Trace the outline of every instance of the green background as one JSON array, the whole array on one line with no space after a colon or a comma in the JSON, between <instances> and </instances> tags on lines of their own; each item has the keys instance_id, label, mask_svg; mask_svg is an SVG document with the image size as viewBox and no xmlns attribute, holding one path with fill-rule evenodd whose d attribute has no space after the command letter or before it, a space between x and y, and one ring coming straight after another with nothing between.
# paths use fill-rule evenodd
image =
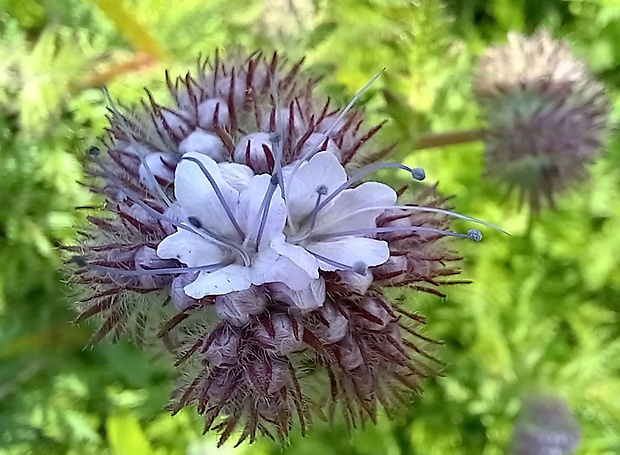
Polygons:
<instances>
[{"instance_id":1,"label":"green background","mask_svg":"<svg viewBox=\"0 0 620 455\"><path fill-rule=\"evenodd\" d=\"M488 44L503 42L508 30L530 33L543 26L556 37L565 37L609 90L614 125L620 116L620 0L462 0L458 1L352 0L183 0L0 0L0 454L17 454L311 454L505 454L522 397L539 392L561 395L574 411L583 432L578 454L619 454L620 448L620 149L616 132L591 170L592 178L561 196L556 212L544 211L533 219L491 181L482 178L483 147L480 143L414 152L419 134L480 127L480 112L473 100L470 81L478 58ZM176 76L194 68L198 56L235 45L287 54L292 60L307 56L306 69L324 77L320 90L343 105L380 69L387 71L360 101L373 121L388 120L380 141L398 142L394 159L425 168L429 181L438 181L441 192L455 195L456 210L503 226L512 236L487 231L483 243L456 242L465 258L463 276L475 283L448 288L446 299L402 291L408 307L429 316L427 334L446 343L435 353L448 363L444 376L427 382L424 393L392 423L382 417L378 424L347 434L343 427L317 422L307 439L296 435L283 447L264 441L234 449L231 445L215 450L215 435L201 436L201 423L191 408L172 418L164 409L173 381L173 372L165 360L124 343L86 346L95 324L72 325L71 295L58 246L74 241L86 215L74 207L94 203L82 184L85 152L103 132L106 111L102 83L123 105L137 102L146 86L165 101L164 68Z\"/></svg>"}]
</instances>

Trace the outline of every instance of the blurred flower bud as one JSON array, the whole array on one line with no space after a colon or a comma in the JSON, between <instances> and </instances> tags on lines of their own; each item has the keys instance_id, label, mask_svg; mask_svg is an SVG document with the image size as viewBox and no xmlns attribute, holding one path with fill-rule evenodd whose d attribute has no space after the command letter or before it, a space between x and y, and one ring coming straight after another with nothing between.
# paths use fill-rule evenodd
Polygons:
<instances>
[{"instance_id":1,"label":"blurred flower bud","mask_svg":"<svg viewBox=\"0 0 620 455\"><path fill-rule=\"evenodd\" d=\"M602 147L608 130L609 107L603 85L592 78L584 61L574 57L566 41L555 40L545 31L540 31L530 37L509 33L507 44L490 47L480 60L474 83L474 93L483 110L488 125L485 140L485 157L487 173L506 186L509 192L518 191L521 204L528 203L535 213L546 200L553 208L555 195L570 184L587 176L587 165L593 161Z\"/></svg>"},{"instance_id":2,"label":"blurred flower bud","mask_svg":"<svg viewBox=\"0 0 620 455\"><path fill-rule=\"evenodd\" d=\"M567 405L562 399L554 397L536 396L525 400L515 425L512 444L512 455L570 455L574 453L579 443L581 435L579 426Z\"/></svg>"}]
</instances>

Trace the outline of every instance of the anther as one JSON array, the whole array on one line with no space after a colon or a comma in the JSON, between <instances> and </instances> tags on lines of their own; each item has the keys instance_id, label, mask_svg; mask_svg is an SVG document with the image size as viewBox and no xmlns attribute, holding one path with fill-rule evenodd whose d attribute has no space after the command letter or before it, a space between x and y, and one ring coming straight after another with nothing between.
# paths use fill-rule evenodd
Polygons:
<instances>
[{"instance_id":1,"label":"anther","mask_svg":"<svg viewBox=\"0 0 620 455\"><path fill-rule=\"evenodd\" d=\"M362 261L358 261L352 265L352 271L360 275L365 275L367 268L367 264Z\"/></svg>"},{"instance_id":2,"label":"anther","mask_svg":"<svg viewBox=\"0 0 620 455\"><path fill-rule=\"evenodd\" d=\"M423 168L414 168L410 170L413 178L418 181L422 181L427 177Z\"/></svg>"},{"instance_id":3,"label":"anther","mask_svg":"<svg viewBox=\"0 0 620 455\"><path fill-rule=\"evenodd\" d=\"M319 185L316 190L317 192L320 196L325 196L326 194L327 196L328 190L327 186L323 184L324 185Z\"/></svg>"},{"instance_id":4,"label":"anther","mask_svg":"<svg viewBox=\"0 0 620 455\"><path fill-rule=\"evenodd\" d=\"M100 152L100 151L99 147L95 146L91 146L88 151L88 154L91 156L99 156Z\"/></svg>"},{"instance_id":5,"label":"anther","mask_svg":"<svg viewBox=\"0 0 620 455\"><path fill-rule=\"evenodd\" d=\"M202 228L202 224L198 218L193 216L189 216L188 218L188 222L193 226L199 229L201 229Z\"/></svg>"},{"instance_id":6,"label":"anther","mask_svg":"<svg viewBox=\"0 0 620 455\"><path fill-rule=\"evenodd\" d=\"M477 229L473 228L468 231L467 237L474 241L474 242L478 242L482 240L482 232Z\"/></svg>"}]
</instances>

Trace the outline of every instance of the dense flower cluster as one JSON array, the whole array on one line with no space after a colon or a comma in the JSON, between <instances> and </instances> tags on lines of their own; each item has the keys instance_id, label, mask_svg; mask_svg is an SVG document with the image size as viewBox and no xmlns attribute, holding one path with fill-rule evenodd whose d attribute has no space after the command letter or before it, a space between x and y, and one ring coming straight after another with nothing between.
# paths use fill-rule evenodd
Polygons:
<instances>
[{"instance_id":1,"label":"dense flower cluster","mask_svg":"<svg viewBox=\"0 0 620 455\"><path fill-rule=\"evenodd\" d=\"M608 128L609 107L603 86L591 77L584 61L574 57L567 42L555 40L546 32L541 31L530 37L510 32L507 44L489 48L481 58L474 82L474 90L479 103L483 107L488 125L486 139L486 165L489 174L519 194L521 204L528 203L533 211L538 211L545 200L553 207L555 195L570 183L582 179L587 173L586 166L594 160L604 141Z\"/></svg>"},{"instance_id":2,"label":"dense flower cluster","mask_svg":"<svg viewBox=\"0 0 620 455\"><path fill-rule=\"evenodd\" d=\"M331 109L329 101L318 103L314 94L316 82L301 71L301 61L293 66L259 54L201 63L197 75L167 81L175 104L171 108L157 104L150 95L140 110L123 112L111 105L109 134L102 148L91 149L93 190L106 195L106 211L90 218L93 229L74 250L75 281L95 291L80 301L80 320L98 314L105 319L95 339L125 332L149 343L160 340L177 356L183 379L173 395L172 412L194 403L206 420L205 430L219 429L222 443L239 429L239 440L254 440L258 433L284 440L297 420L303 433L312 417L341 415L350 426L376 417L379 406L389 411L420 388L420 381L432 371L434 359L423 347L431 341L419 331L425 319L392 303L383 291L389 286L406 286L442 295L435 287L459 272L447 264L459 259L442 241L446 237L481 239L479 230L461 234L448 230L452 218L473 219L451 212L447 199L422 183L411 203L396 202L408 188L398 190L368 179L378 168L393 167L407 171L413 180L422 180L425 172L394 163L377 163L390 149L373 150L367 145L379 128L365 129L360 112Z\"/></svg>"}]
</instances>

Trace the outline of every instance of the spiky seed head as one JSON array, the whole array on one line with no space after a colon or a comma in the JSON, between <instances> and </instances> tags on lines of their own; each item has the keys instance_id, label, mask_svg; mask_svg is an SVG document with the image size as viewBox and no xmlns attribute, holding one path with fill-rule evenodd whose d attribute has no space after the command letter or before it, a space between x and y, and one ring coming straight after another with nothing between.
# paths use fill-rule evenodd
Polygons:
<instances>
[{"instance_id":1,"label":"spiky seed head","mask_svg":"<svg viewBox=\"0 0 620 455\"><path fill-rule=\"evenodd\" d=\"M509 192L518 192L521 204L528 203L535 213L546 202L553 207L556 194L587 175L587 165L593 161L603 146L609 126L609 106L603 85L592 78L584 61L574 56L567 41L553 39L548 32L542 30L529 37L510 32L507 44L489 47L480 60L474 82L474 93L483 110L488 127L485 140L485 161L488 174L506 186Z\"/></svg>"}]
</instances>

